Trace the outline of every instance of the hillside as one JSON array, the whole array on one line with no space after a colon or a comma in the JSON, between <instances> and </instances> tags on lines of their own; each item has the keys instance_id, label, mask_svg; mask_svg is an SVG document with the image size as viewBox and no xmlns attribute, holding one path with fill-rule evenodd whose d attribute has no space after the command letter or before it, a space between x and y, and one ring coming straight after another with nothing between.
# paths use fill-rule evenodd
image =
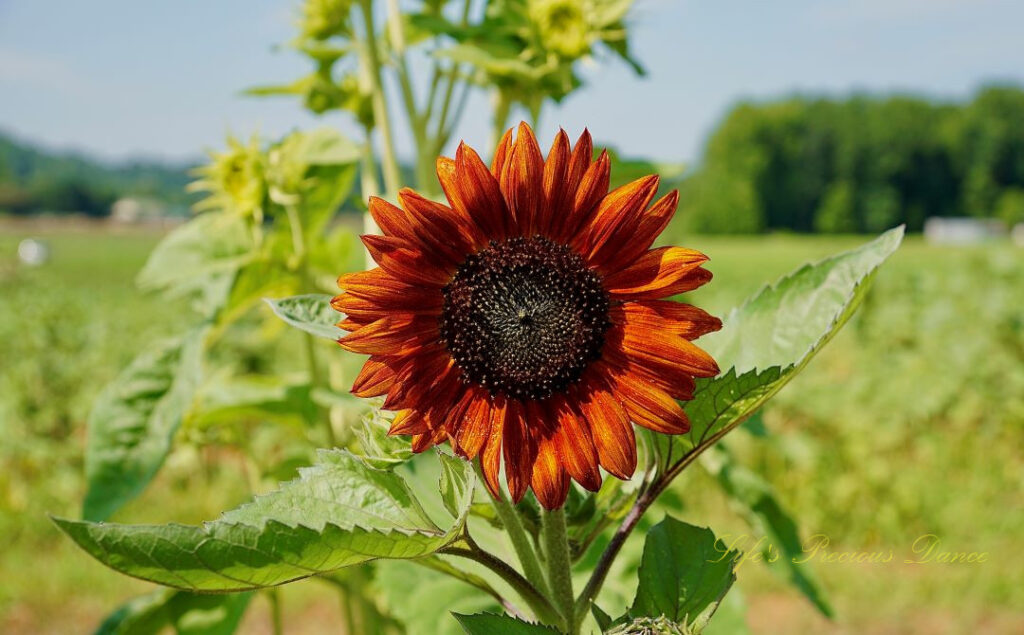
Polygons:
<instances>
[{"instance_id":1,"label":"hillside","mask_svg":"<svg viewBox=\"0 0 1024 635\"><path fill-rule=\"evenodd\" d=\"M27 215L44 212L59 213L80 213L92 216L107 216L113 202L122 196L139 196L154 199L165 205L170 213L185 213L193 197L185 192L185 186L192 178L187 174L191 166L138 161L118 164L109 164L80 154L50 152L0 131L0 212Z\"/></svg>"}]
</instances>

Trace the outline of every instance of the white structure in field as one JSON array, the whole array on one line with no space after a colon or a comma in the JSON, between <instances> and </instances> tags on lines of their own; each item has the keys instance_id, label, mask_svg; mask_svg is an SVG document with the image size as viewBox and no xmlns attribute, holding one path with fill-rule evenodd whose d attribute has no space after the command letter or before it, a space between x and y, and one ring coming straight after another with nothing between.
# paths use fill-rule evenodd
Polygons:
<instances>
[{"instance_id":1,"label":"white structure in field","mask_svg":"<svg viewBox=\"0 0 1024 635\"><path fill-rule=\"evenodd\" d=\"M933 244L964 245L977 243L1005 237L1007 232L1005 224L999 220L958 217L954 218L932 217L926 220L924 226L924 236L927 242Z\"/></svg>"}]
</instances>

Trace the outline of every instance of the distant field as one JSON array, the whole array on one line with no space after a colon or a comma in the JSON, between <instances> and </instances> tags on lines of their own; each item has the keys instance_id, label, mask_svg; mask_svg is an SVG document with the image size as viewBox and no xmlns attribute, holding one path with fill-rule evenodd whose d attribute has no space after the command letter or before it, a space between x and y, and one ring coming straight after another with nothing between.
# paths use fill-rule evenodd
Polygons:
<instances>
[{"instance_id":1,"label":"distant field","mask_svg":"<svg viewBox=\"0 0 1024 635\"><path fill-rule=\"evenodd\" d=\"M756 563L745 564L739 575L754 633L1012 633L1024 622L1024 509L1020 498L1024 441L1024 252L1005 244L971 248L936 248L911 238L880 275L860 314L764 414L766 440L738 432L730 443L750 467L770 477L806 535L827 534L833 551L893 551L896 559L886 564L819 564L815 567L840 615L834 624L824 623L800 597ZM19 269L14 260L15 247L28 230L0 229L0 540L0 632L86 633L110 608L147 586L106 571L59 536L44 514L76 515L83 491L81 459L84 421L92 399L146 341L173 332L184 317L184 307L134 290L132 279L159 236L140 232L112 235L93 230L34 230L51 244L53 261L37 269ZM864 238L679 238L672 241L705 250L716 278L691 299L719 315L764 284L800 265L862 242ZM133 520L199 520L238 500L245 489L228 453L213 475L190 472L188 457L172 456L167 469L147 495L123 513ZM699 473L677 485L689 520L714 525L718 534L745 530ZM329 632L337 610L333 598L305 582L285 591L285 612L302 612L309 618L290 622L303 632ZM985 564L904 564L915 538L934 533L944 550L989 552ZM266 631L266 604L256 602L244 632Z\"/></svg>"}]
</instances>

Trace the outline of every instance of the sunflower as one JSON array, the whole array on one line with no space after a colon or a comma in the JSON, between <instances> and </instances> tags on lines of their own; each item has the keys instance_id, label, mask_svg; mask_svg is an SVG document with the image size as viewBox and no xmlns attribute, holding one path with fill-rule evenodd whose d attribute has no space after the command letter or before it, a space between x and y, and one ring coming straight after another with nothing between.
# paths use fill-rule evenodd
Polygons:
<instances>
[{"instance_id":1,"label":"sunflower","mask_svg":"<svg viewBox=\"0 0 1024 635\"><path fill-rule=\"evenodd\" d=\"M341 293L331 305L347 317L338 325L351 333L338 341L345 350L370 355L351 389L358 397L386 396L383 408L396 411L389 433L410 436L417 453L447 440L459 456L480 461L486 487L499 497L502 462L509 493L517 503L530 487L545 509L562 507L572 479L592 492L601 486L601 468L620 479L629 479L638 464L634 424L664 434L685 434L690 424L678 400L692 399L696 378L718 375L717 362L690 341L721 326L721 321L696 307L663 299L698 287L711 280L703 253L678 247L650 247L675 213L679 195L675 190L652 204L660 179L650 175L609 192L610 161L605 151L594 161L591 136L585 131L572 149L565 131L559 132L545 160L530 127L522 122L514 140L510 129L499 143L490 170L472 148L461 143L454 159L439 157L436 170L449 205L434 202L407 188L398 193L400 208L374 196L368 208L384 234L361 237L378 268L339 277Z\"/></svg>"}]
</instances>

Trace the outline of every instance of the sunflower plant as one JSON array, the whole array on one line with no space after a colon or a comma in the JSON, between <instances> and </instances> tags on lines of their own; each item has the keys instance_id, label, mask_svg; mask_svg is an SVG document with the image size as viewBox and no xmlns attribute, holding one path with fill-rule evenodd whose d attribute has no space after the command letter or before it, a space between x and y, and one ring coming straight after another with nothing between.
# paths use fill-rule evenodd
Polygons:
<instances>
[{"instance_id":1,"label":"sunflower plant","mask_svg":"<svg viewBox=\"0 0 1024 635\"><path fill-rule=\"evenodd\" d=\"M368 208L383 234L361 237L377 266L339 277L340 295L299 295L270 302L276 315L308 336L337 341L341 355L368 356L351 384L352 393L369 404L361 434L345 447L330 442L297 477L204 525L131 525L62 519L55 522L86 551L117 571L191 593L243 594L382 560L399 561L463 583L491 611L453 616L467 633L702 632L734 582L739 553L726 547L710 530L677 520L662 499L680 473L700 462L785 545L793 529L772 516L770 489L735 465L718 443L792 379L853 314L877 269L899 245L903 229L892 230L867 245L803 268L765 288L721 320L692 305L671 300L711 281L707 255L680 246L652 246L677 209L676 191L657 198L658 176L648 176L609 191L610 165L585 132L573 145L559 132L545 158L528 124L504 134L489 166L466 144L436 165L444 203L404 188L394 203L371 197ZM614 612L601 596L617 558L638 526L647 529L638 569L616 574L634 580L634 599ZM176 364L194 364L195 346L187 338L174 355ZM182 400L174 393L151 408L158 420ZM820 603L828 608L808 574L792 572ZM664 519L652 526L642 522L656 505Z\"/></svg>"},{"instance_id":2,"label":"sunflower plant","mask_svg":"<svg viewBox=\"0 0 1024 635\"><path fill-rule=\"evenodd\" d=\"M138 279L141 287L188 300L193 310L178 336L152 344L99 396L90 416L86 453L87 490L81 520L54 520L85 551L116 571L161 585L110 614L100 633L152 633L169 626L181 633L236 631L256 590L269 601L276 633L283 629L277 586L310 578L331 586L342 596L346 633L682 633L729 632L741 602L731 588L741 555L706 528L679 520L688 492L676 480L689 468L708 473L746 520L784 556L767 562L828 616L832 609L810 568L793 564L801 536L765 479L738 463L722 441L788 383L852 316L880 266L900 244L902 229L783 277L719 319L691 303L713 278L707 254L658 242L680 203L656 175L623 178L586 130L574 142L561 130L544 153L529 124L505 128L513 107L538 117L543 104L577 89L576 64L607 50L641 70L627 52L626 15L630 1L498 0L482 3L422 2L412 13L368 0L309 0L302 5L294 47L314 62L316 72L292 84L254 89L252 93L300 95L313 112L347 111L366 133L357 143L330 129L291 133L278 141L228 139L227 150L212 153L192 189L206 194L193 219L171 232L155 249ZM202 525L112 523L177 450L228 446L242 456L250 501ZM442 154L472 88L493 94L491 162L463 143L450 159ZM415 146L414 170L404 178L395 154L389 104L403 106ZM335 212L344 206L368 210L362 244ZM418 47L430 64L426 86L414 83L407 56Z\"/></svg>"}]
</instances>

